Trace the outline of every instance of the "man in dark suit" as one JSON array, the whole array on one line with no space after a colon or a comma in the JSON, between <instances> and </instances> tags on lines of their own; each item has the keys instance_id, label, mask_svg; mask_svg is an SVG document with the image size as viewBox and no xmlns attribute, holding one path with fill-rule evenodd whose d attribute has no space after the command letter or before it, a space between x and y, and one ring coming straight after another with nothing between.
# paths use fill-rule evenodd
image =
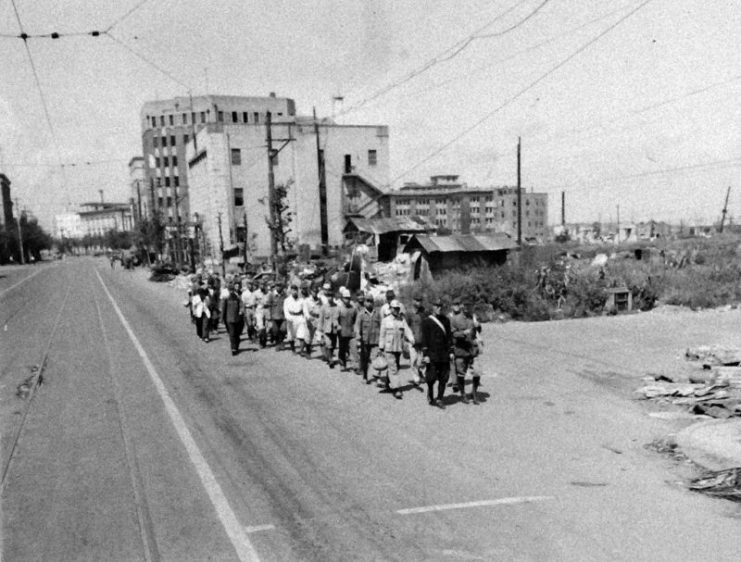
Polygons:
<instances>
[{"instance_id":1,"label":"man in dark suit","mask_svg":"<svg viewBox=\"0 0 741 562\"><path fill-rule=\"evenodd\" d=\"M228 286L229 294L223 301L223 305L222 316L224 320L229 337L232 355L237 355L239 350L240 338L243 327L243 304L241 298L241 288L240 284L230 284Z\"/></svg>"},{"instance_id":2,"label":"man in dark suit","mask_svg":"<svg viewBox=\"0 0 741 562\"><path fill-rule=\"evenodd\" d=\"M426 371L425 376L428 389L428 403L432 406L445 407L443 402L444 392L450 373L450 363L452 355L452 337L449 318L443 313L444 304L441 299L437 299L432 305L432 314L422 320L421 329L422 339L421 350ZM438 382L437 400L434 396L434 382Z\"/></svg>"}]
</instances>

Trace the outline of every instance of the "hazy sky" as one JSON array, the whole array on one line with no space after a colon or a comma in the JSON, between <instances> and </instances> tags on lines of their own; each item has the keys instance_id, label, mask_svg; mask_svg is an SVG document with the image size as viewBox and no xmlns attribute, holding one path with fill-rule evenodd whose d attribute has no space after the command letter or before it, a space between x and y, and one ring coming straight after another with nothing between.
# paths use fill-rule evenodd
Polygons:
<instances>
[{"instance_id":1,"label":"hazy sky","mask_svg":"<svg viewBox=\"0 0 741 562\"><path fill-rule=\"evenodd\" d=\"M14 0L26 34L61 33L61 39L27 39L48 108L52 135L23 41L17 38L0 38L0 167L13 181L14 194L46 224L67 205L97 199L102 188L107 200L124 200L128 195L128 160L141 152L138 111L144 101L188 94L267 95L270 91L296 100L299 113L310 114L313 104L321 116L337 111L339 122L390 125L393 187L407 181L424 181L433 173L457 173L470 185L515 184L517 136L522 137L523 186L550 193L550 222L560 221L560 192L566 191L568 221L614 220L618 203L622 221L651 219L709 221L718 219L727 187L732 186L730 212L741 218L741 111L741 11L733 1L652 0L593 44L583 47L646 0L550 0L519 26L545 0L316 0L310 3L293 0ZM11 0L0 2L0 35L19 35L18 23ZM113 37L65 34L105 29L133 8L137 8L109 31ZM344 108L331 102L336 95L344 96ZM385 88L385 94L363 103Z\"/></svg>"}]
</instances>

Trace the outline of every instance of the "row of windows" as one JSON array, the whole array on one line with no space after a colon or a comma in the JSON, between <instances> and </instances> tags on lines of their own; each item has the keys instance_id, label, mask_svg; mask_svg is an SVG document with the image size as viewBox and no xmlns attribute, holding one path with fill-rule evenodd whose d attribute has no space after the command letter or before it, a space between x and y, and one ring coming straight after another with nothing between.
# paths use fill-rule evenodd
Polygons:
<instances>
[{"instance_id":1,"label":"row of windows","mask_svg":"<svg viewBox=\"0 0 741 562\"><path fill-rule=\"evenodd\" d=\"M159 188L160 187L180 187L180 180L179 176L167 177L167 176L163 178L162 177L158 177L154 179L154 186Z\"/></svg>"},{"instance_id":2,"label":"row of windows","mask_svg":"<svg viewBox=\"0 0 741 562\"><path fill-rule=\"evenodd\" d=\"M236 111L226 112L220 110L215 112L217 121L223 123L227 117L231 117L230 123L250 123L259 124L261 120L261 112L252 112L250 117L250 112L240 112ZM210 110L196 112L185 112L181 114L177 124L185 126L199 124L204 124L210 120L211 114ZM157 127L176 126L176 114L167 114L169 115L152 116L146 115L147 124L152 127ZM277 112L277 116L283 116L283 112Z\"/></svg>"},{"instance_id":3,"label":"row of windows","mask_svg":"<svg viewBox=\"0 0 741 562\"><path fill-rule=\"evenodd\" d=\"M160 166L167 167L171 165L174 167L178 167L178 160L177 156L172 156L170 157L166 156L160 157L155 157L155 167L159 168Z\"/></svg>"},{"instance_id":4,"label":"row of windows","mask_svg":"<svg viewBox=\"0 0 741 562\"><path fill-rule=\"evenodd\" d=\"M154 149L160 147L166 148L168 145L168 135L163 135L165 136L159 137L154 136L152 140ZM174 147L177 145L176 139L176 135L169 135L169 146ZM188 134L183 134L183 144L187 144L190 138Z\"/></svg>"}]
</instances>

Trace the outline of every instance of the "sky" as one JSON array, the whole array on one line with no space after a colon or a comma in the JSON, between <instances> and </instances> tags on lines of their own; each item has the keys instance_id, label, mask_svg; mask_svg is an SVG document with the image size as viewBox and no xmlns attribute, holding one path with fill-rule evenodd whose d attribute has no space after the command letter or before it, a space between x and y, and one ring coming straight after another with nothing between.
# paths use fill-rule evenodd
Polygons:
<instances>
[{"instance_id":1,"label":"sky","mask_svg":"<svg viewBox=\"0 0 741 562\"><path fill-rule=\"evenodd\" d=\"M458 174L469 186L516 185L518 137L522 144L522 186L549 195L549 223L561 222L561 192L566 192L566 222L616 221L619 206L620 221L658 220L709 223L719 219L727 189L731 187L729 214L741 218L741 64L741 12L733 1L663 0L316 0L307 3L292 0L0 0L0 170L12 180L13 195L50 230L53 215L89 200L123 201L128 198L128 160L141 153L140 108L145 101L188 94L266 95L270 92L295 99L299 114L333 116L341 123L390 125L391 188L408 181L425 182L432 174ZM61 38L32 37L57 31ZM19 18L28 40L19 39Z\"/></svg>"}]
</instances>

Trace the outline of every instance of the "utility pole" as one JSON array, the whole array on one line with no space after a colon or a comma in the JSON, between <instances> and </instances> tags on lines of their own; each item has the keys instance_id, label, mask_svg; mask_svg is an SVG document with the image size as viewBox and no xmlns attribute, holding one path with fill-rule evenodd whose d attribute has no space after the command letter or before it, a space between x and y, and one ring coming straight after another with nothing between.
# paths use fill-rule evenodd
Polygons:
<instances>
[{"instance_id":1,"label":"utility pole","mask_svg":"<svg viewBox=\"0 0 741 562\"><path fill-rule=\"evenodd\" d=\"M222 278L226 277L225 269L224 250L224 244L222 230L222 213L220 210L217 217L219 233L220 245L221 268L222 270Z\"/></svg>"},{"instance_id":2,"label":"utility pole","mask_svg":"<svg viewBox=\"0 0 741 562\"><path fill-rule=\"evenodd\" d=\"M317 160L318 172L319 195L320 213L321 239L322 255L326 257L328 253L329 240L328 239L328 224L327 203L326 180L326 174L324 158L324 153L320 146L320 139L315 106L313 110L314 127L316 139Z\"/></svg>"},{"instance_id":3,"label":"utility pole","mask_svg":"<svg viewBox=\"0 0 741 562\"><path fill-rule=\"evenodd\" d=\"M617 229L616 242L619 243L620 241L620 207L618 203L617 208Z\"/></svg>"},{"instance_id":4,"label":"utility pole","mask_svg":"<svg viewBox=\"0 0 741 562\"><path fill-rule=\"evenodd\" d=\"M565 213L565 191L562 191L561 198L561 224L564 229L566 224L565 218L566 214Z\"/></svg>"},{"instance_id":5,"label":"utility pole","mask_svg":"<svg viewBox=\"0 0 741 562\"><path fill-rule=\"evenodd\" d=\"M280 227L276 214L275 203L275 184L273 158L272 133L272 119L271 112L266 112L266 135L268 159L268 192L269 214L269 219L271 226L271 261L275 271L276 265L275 261L277 253L277 235L276 228Z\"/></svg>"},{"instance_id":6,"label":"utility pole","mask_svg":"<svg viewBox=\"0 0 741 562\"><path fill-rule=\"evenodd\" d=\"M518 136L517 155L517 243L520 248L522 245L522 208L521 185L521 138Z\"/></svg>"},{"instance_id":7,"label":"utility pole","mask_svg":"<svg viewBox=\"0 0 741 562\"><path fill-rule=\"evenodd\" d=\"M723 233L725 221L728 209L728 203L731 187L729 186L727 190L727 192L725 200L724 207L722 211L722 216L719 229L719 233Z\"/></svg>"},{"instance_id":8,"label":"utility pole","mask_svg":"<svg viewBox=\"0 0 741 562\"><path fill-rule=\"evenodd\" d=\"M246 208L243 215L244 237L244 263L245 271L247 266L248 260L248 228L247 213Z\"/></svg>"},{"instance_id":9,"label":"utility pole","mask_svg":"<svg viewBox=\"0 0 741 562\"><path fill-rule=\"evenodd\" d=\"M181 265L182 254L181 219L179 211L179 203L178 188L175 186L173 186L173 193L175 205L176 223L176 242L175 246L176 250L176 264L179 269Z\"/></svg>"},{"instance_id":10,"label":"utility pole","mask_svg":"<svg viewBox=\"0 0 741 562\"><path fill-rule=\"evenodd\" d=\"M18 218L17 223L18 237L20 253L20 262L23 266L25 263L24 250L22 237L21 218L21 212L18 198L16 198L16 206Z\"/></svg>"}]
</instances>

